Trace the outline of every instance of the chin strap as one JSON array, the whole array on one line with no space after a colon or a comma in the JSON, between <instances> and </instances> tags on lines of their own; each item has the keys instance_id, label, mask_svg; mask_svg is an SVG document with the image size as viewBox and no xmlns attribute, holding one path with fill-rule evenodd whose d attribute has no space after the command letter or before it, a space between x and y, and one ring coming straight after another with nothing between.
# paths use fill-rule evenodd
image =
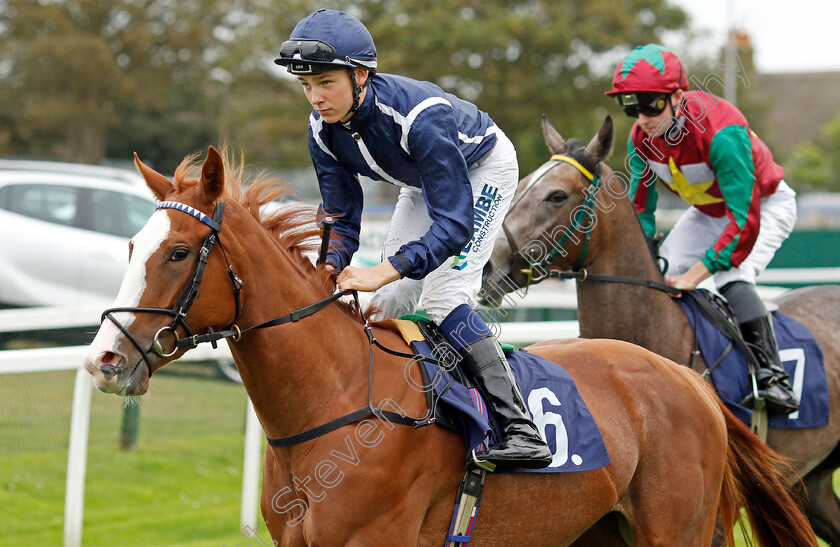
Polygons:
<instances>
[{"instance_id":1,"label":"chin strap","mask_svg":"<svg viewBox=\"0 0 840 547\"><path fill-rule=\"evenodd\" d=\"M372 71L368 68L368 75L365 81L362 85L357 85L355 77L355 67L353 68L347 68L353 89L353 97L354 99L353 104L348 113L353 113L359 109L361 92L370 85L373 77Z\"/></svg>"},{"instance_id":2,"label":"chin strap","mask_svg":"<svg viewBox=\"0 0 840 547\"><path fill-rule=\"evenodd\" d=\"M673 92L668 95L668 102L671 107L672 111L672 122L666 131L659 136L667 138L673 129L681 125L677 114L677 108L682 106L682 102L675 106L672 100Z\"/></svg>"}]
</instances>

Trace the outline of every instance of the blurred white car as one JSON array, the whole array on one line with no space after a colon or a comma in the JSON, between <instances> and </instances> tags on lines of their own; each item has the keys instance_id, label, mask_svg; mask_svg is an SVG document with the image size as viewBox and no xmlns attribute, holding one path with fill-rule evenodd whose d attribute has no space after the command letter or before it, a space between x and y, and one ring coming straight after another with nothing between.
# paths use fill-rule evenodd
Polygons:
<instances>
[{"instance_id":1,"label":"blurred white car","mask_svg":"<svg viewBox=\"0 0 840 547\"><path fill-rule=\"evenodd\" d=\"M73 174L100 179L107 181L123 183L138 186L145 186L145 181L134 168L124 168L64 162L8 159L0 159L0 171L10 170L21 171L54 172L64 174Z\"/></svg>"},{"instance_id":2,"label":"blurred white car","mask_svg":"<svg viewBox=\"0 0 840 547\"><path fill-rule=\"evenodd\" d=\"M108 306L114 301L128 264L128 242L144 225L156 208L155 200L139 175L129 170L62 164L35 165L43 162L14 162L3 160L0 164L0 306L53 306L86 304Z\"/></svg>"}]
</instances>

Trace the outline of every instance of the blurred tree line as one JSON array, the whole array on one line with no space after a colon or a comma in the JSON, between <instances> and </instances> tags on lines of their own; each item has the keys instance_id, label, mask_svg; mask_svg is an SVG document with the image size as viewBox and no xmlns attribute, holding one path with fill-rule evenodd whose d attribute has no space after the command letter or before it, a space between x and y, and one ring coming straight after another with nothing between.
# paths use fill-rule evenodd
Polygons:
<instances>
[{"instance_id":1,"label":"blurred tree line","mask_svg":"<svg viewBox=\"0 0 840 547\"><path fill-rule=\"evenodd\" d=\"M795 148L788 163L786 172L790 178L798 183L798 187L805 191L840 191L840 110L821 128L821 137L801 144Z\"/></svg>"},{"instance_id":2,"label":"blurred tree line","mask_svg":"<svg viewBox=\"0 0 840 547\"><path fill-rule=\"evenodd\" d=\"M163 172L171 172L184 155L226 141L244 153L248 163L277 169L309 166L305 135L309 107L296 82L271 60L298 20L319 6L345 10L362 19L377 42L380 70L431 81L487 110L517 146L522 173L532 170L548 157L539 126L540 115L545 112L565 137L590 138L608 112L619 122L615 157L622 158L630 122L605 95L615 65L633 46L660 40L664 32L687 29L686 13L662 0L356 0L350 1L272 0L0 0L0 154L99 163L104 157L129 160L134 151Z\"/></svg>"}]
</instances>

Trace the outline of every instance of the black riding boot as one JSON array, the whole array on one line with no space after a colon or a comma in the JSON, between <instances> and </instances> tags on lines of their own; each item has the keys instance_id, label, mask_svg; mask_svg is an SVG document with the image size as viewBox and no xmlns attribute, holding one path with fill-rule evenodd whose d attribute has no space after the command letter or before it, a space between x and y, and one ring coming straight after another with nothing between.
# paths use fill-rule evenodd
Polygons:
<instances>
[{"instance_id":1,"label":"black riding boot","mask_svg":"<svg viewBox=\"0 0 840 547\"><path fill-rule=\"evenodd\" d=\"M778 347L770 315L768 314L741 324L741 330L746 342L754 346L754 352L759 363L759 367L756 371L756 376L759 396L765 400L767 411L786 414L798 410L799 402L788 380L788 375L784 370L780 360ZM750 406L753 399L752 391L741 403L746 406Z\"/></svg>"},{"instance_id":2,"label":"black riding boot","mask_svg":"<svg viewBox=\"0 0 840 547\"><path fill-rule=\"evenodd\" d=\"M499 344L492 335L477 340L459 350L459 354L463 357L461 364L462 368L472 379L485 401L491 413L498 421L502 429L502 440L488 450L477 453L475 457L479 462L488 461L499 467L520 467L537 469L548 466L552 460L550 449L540 436L528 413L522 394Z\"/></svg>"}]
</instances>

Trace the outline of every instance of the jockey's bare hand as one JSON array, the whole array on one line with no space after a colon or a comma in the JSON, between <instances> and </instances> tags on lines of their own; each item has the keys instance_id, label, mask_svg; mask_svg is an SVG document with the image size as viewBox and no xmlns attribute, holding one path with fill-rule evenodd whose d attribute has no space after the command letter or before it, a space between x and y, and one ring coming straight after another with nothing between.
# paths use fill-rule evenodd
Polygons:
<instances>
[{"instance_id":1,"label":"jockey's bare hand","mask_svg":"<svg viewBox=\"0 0 840 547\"><path fill-rule=\"evenodd\" d=\"M707 268L702 262L698 262L684 273L679 275L665 277L665 282L671 286L681 290L691 290L696 289L699 284L712 275Z\"/></svg>"},{"instance_id":2,"label":"jockey's bare hand","mask_svg":"<svg viewBox=\"0 0 840 547\"><path fill-rule=\"evenodd\" d=\"M353 289L359 291L365 292L374 291L389 283L397 280L401 278L399 273L390 262L387 260L378 265L370 268L360 268L349 266L345 268L338 276L337 281L339 290Z\"/></svg>"}]
</instances>

